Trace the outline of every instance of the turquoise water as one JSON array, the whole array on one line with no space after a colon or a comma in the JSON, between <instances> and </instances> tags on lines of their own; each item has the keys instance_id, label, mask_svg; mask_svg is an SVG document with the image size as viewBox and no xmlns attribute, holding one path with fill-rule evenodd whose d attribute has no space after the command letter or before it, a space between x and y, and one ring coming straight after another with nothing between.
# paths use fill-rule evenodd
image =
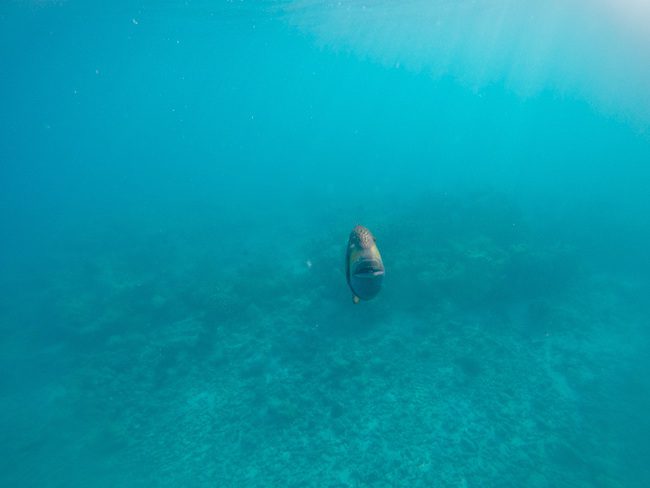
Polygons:
<instances>
[{"instance_id":1,"label":"turquoise water","mask_svg":"<svg viewBox=\"0 0 650 488\"><path fill-rule=\"evenodd\" d=\"M120 1L106 2L14 0L0 3L0 333L0 485L8 487L192 486L247 487L644 487L650 486L650 258L650 33L650 8L640 1L367 1ZM344 258L349 231L361 223L374 232L387 269L383 289L375 299L354 306L345 278Z\"/></svg>"}]
</instances>

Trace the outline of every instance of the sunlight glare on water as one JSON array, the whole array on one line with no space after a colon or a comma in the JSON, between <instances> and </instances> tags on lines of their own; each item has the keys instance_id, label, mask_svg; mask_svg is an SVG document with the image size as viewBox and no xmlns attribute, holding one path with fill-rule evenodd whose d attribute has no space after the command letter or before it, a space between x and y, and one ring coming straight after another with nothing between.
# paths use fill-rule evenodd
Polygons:
<instances>
[{"instance_id":1,"label":"sunlight glare on water","mask_svg":"<svg viewBox=\"0 0 650 488\"><path fill-rule=\"evenodd\" d=\"M614 1L552 0L543 2L506 0L436 0L432 1L410 0L399 2L345 0L328 1L298 0L288 5L290 21L315 37L321 45L371 58L389 67L400 67L419 72L425 71L435 78L452 77L479 91L492 84L504 84L524 98L551 89L562 95L581 97L602 110L633 119L635 124L650 125L650 96L646 87L650 85L650 55L647 26L650 10L648 3L641 0Z\"/></svg>"}]
</instances>

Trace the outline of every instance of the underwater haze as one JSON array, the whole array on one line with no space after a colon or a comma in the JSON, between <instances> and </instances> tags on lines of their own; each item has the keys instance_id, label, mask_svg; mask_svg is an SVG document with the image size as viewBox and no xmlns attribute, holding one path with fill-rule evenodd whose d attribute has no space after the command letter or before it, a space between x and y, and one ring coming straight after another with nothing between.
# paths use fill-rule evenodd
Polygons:
<instances>
[{"instance_id":1,"label":"underwater haze","mask_svg":"<svg viewBox=\"0 0 650 488\"><path fill-rule=\"evenodd\" d=\"M650 4L642 0L402 0L156 1L4 0L0 12L0 487L420 487L645 488L650 486L650 114ZM367 226L375 236L387 271L380 294L354 305L345 272L346 240L356 224Z\"/></svg>"}]
</instances>

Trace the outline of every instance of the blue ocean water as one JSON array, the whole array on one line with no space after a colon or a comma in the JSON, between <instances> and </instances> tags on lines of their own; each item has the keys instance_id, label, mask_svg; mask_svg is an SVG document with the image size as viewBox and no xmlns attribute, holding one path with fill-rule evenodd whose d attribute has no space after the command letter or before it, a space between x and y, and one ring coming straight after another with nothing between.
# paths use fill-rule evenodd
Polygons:
<instances>
[{"instance_id":1,"label":"blue ocean water","mask_svg":"<svg viewBox=\"0 0 650 488\"><path fill-rule=\"evenodd\" d=\"M644 487L650 486L650 258L650 91L650 6L639 0L607 1L411 0L153 1L7 0L0 5L0 433L0 485L8 487L198 486L243 487ZM357 223L369 227L375 235L387 269L382 291L374 300L354 305L346 282L344 258L348 234Z\"/></svg>"}]
</instances>

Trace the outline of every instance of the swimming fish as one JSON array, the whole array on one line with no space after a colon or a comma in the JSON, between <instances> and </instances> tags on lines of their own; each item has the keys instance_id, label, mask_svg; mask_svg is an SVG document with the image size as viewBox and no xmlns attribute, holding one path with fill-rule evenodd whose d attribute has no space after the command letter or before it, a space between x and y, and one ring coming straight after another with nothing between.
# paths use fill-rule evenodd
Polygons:
<instances>
[{"instance_id":1,"label":"swimming fish","mask_svg":"<svg viewBox=\"0 0 650 488\"><path fill-rule=\"evenodd\" d=\"M385 272L382 259L376 244L376 239L366 227L357 225L352 231L349 237L346 255L346 278L353 295L353 302L358 304L361 299L370 300L379 293Z\"/></svg>"}]
</instances>

